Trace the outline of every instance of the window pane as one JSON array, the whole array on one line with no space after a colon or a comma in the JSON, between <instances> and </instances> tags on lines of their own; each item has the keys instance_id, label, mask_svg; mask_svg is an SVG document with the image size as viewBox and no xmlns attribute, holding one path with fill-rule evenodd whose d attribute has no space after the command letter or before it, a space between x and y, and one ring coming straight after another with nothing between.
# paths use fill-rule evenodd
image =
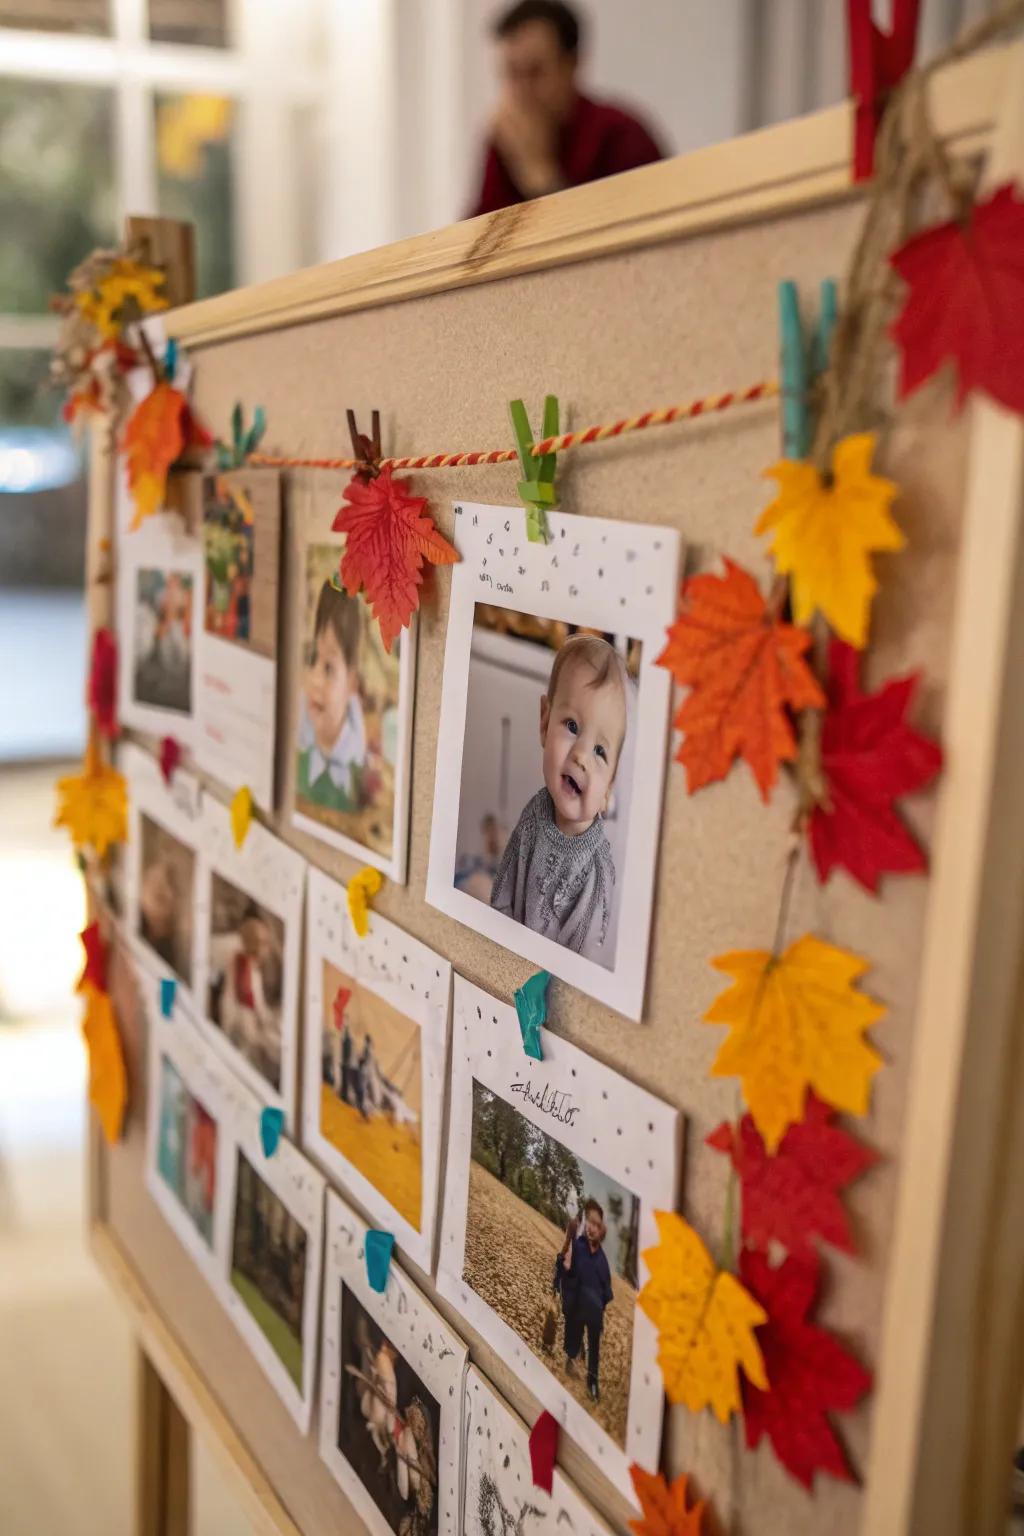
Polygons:
<instances>
[{"instance_id":1,"label":"window pane","mask_svg":"<svg viewBox=\"0 0 1024 1536\"><path fill-rule=\"evenodd\" d=\"M222 48L228 46L227 5L226 0L149 0L149 33L151 40Z\"/></svg>"},{"instance_id":2,"label":"window pane","mask_svg":"<svg viewBox=\"0 0 1024 1536\"><path fill-rule=\"evenodd\" d=\"M109 0L0 0L0 26L26 28L33 30L84 33L96 35L108 34L110 29Z\"/></svg>"},{"instance_id":3,"label":"window pane","mask_svg":"<svg viewBox=\"0 0 1024 1536\"><path fill-rule=\"evenodd\" d=\"M235 104L226 98L196 94L159 94L156 99L156 132L158 179L158 209L162 216L195 223L198 297L206 297L235 287L232 175L232 135Z\"/></svg>"},{"instance_id":4,"label":"window pane","mask_svg":"<svg viewBox=\"0 0 1024 1536\"><path fill-rule=\"evenodd\" d=\"M113 99L111 91L92 87L0 78L0 313L44 313L48 308L50 295L63 289L70 271L96 246L111 244L115 237L113 147Z\"/></svg>"},{"instance_id":5,"label":"window pane","mask_svg":"<svg viewBox=\"0 0 1024 1536\"><path fill-rule=\"evenodd\" d=\"M41 349L0 349L0 583L5 589L17 585L45 586L81 584L83 570L86 490L82 454L61 416L63 394L49 387L49 352Z\"/></svg>"}]
</instances>

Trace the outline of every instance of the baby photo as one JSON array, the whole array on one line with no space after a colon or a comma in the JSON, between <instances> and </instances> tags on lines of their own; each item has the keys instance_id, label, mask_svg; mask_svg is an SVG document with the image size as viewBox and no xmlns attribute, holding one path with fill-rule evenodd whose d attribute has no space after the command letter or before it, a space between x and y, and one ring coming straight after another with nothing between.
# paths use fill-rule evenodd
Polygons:
<instances>
[{"instance_id":1,"label":"baby photo","mask_svg":"<svg viewBox=\"0 0 1024 1536\"><path fill-rule=\"evenodd\" d=\"M615 962L623 860L633 778L635 701L642 646L627 636L597 633L507 610L476 605L470 661L454 886L536 933L610 970Z\"/></svg>"},{"instance_id":2,"label":"baby photo","mask_svg":"<svg viewBox=\"0 0 1024 1536\"><path fill-rule=\"evenodd\" d=\"M208 1018L221 1030L229 1041L276 1091L281 1091L282 1039L282 1009L285 933L283 920L216 872L212 872L208 966Z\"/></svg>"},{"instance_id":3,"label":"baby photo","mask_svg":"<svg viewBox=\"0 0 1024 1536\"><path fill-rule=\"evenodd\" d=\"M141 836L138 908L138 935L185 986L192 987L193 959L193 903L195 852L180 841L158 822L142 812L139 819Z\"/></svg>"},{"instance_id":4,"label":"baby photo","mask_svg":"<svg viewBox=\"0 0 1024 1536\"><path fill-rule=\"evenodd\" d=\"M157 1156L158 1171L165 1184L175 1195L208 1247L212 1248L217 1155L217 1125L213 1117L199 1100L189 1092L176 1068L167 1056L161 1058L161 1078Z\"/></svg>"},{"instance_id":5,"label":"baby photo","mask_svg":"<svg viewBox=\"0 0 1024 1536\"><path fill-rule=\"evenodd\" d=\"M175 711L187 716L192 711L193 579L189 572L160 569L140 568L136 572L133 650L133 695L135 703Z\"/></svg>"},{"instance_id":6,"label":"baby photo","mask_svg":"<svg viewBox=\"0 0 1024 1536\"><path fill-rule=\"evenodd\" d=\"M407 641L404 636L388 654L381 641L379 629L363 599L350 597L336 584L340 549L337 545L312 545L307 549L306 608L299 719L297 728L295 806L297 824L349 851L364 851L377 856L373 862L390 861L396 852L396 777L404 748L400 717L401 652Z\"/></svg>"},{"instance_id":7,"label":"baby photo","mask_svg":"<svg viewBox=\"0 0 1024 1536\"><path fill-rule=\"evenodd\" d=\"M304 1389L303 1325L307 1259L307 1231L238 1149L237 1178L232 1238L230 1283L301 1395Z\"/></svg>"}]
</instances>

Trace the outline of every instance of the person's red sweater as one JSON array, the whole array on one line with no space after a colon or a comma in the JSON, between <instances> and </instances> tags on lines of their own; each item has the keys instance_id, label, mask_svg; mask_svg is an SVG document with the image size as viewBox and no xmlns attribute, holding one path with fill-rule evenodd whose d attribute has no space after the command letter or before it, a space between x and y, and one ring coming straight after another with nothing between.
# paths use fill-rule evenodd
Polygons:
<instances>
[{"instance_id":1,"label":"person's red sweater","mask_svg":"<svg viewBox=\"0 0 1024 1536\"><path fill-rule=\"evenodd\" d=\"M578 95L571 114L561 129L558 159L564 186L576 186L662 159L663 154L652 134L639 120L617 107ZM471 215L487 213L526 200L493 144L488 144L481 191Z\"/></svg>"}]
</instances>

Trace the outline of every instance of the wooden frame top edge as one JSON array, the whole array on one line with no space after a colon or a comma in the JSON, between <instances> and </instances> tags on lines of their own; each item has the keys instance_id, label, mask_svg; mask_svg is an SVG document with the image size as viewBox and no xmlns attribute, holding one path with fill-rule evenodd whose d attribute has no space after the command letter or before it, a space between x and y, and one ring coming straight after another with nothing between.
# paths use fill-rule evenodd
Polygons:
<instances>
[{"instance_id":1,"label":"wooden frame top edge","mask_svg":"<svg viewBox=\"0 0 1024 1536\"><path fill-rule=\"evenodd\" d=\"M851 181L852 103L847 103L614 177L186 306L166 316L166 332L185 344L197 346L620 251L850 195L858 190ZM991 49L947 66L933 77L930 100L933 119L940 137L966 151L981 147L993 128L1012 48Z\"/></svg>"}]
</instances>

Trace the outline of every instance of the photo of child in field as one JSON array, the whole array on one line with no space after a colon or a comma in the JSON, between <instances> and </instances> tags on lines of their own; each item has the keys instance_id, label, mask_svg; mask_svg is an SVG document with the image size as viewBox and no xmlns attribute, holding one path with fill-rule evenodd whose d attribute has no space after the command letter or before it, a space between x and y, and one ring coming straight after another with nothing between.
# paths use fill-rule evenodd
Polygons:
<instances>
[{"instance_id":1,"label":"photo of child in field","mask_svg":"<svg viewBox=\"0 0 1024 1536\"><path fill-rule=\"evenodd\" d=\"M246 642L250 640L252 582L254 565L255 526L252 507L242 489L231 490L220 477L210 477L204 485L203 536L206 579L205 626L207 632L227 640Z\"/></svg>"},{"instance_id":2,"label":"photo of child in field","mask_svg":"<svg viewBox=\"0 0 1024 1536\"><path fill-rule=\"evenodd\" d=\"M420 1232L422 1220L422 1159L421 1136L422 1086L420 1026L325 960L323 966L322 1067L320 1097L320 1131L330 1144L377 1189L410 1225Z\"/></svg>"},{"instance_id":3,"label":"photo of child in field","mask_svg":"<svg viewBox=\"0 0 1024 1536\"><path fill-rule=\"evenodd\" d=\"M563 1386L620 1446L625 1447L636 1300L640 1202L636 1196L525 1118L517 1109L474 1079L471 1149L463 1279L531 1349Z\"/></svg>"},{"instance_id":4,"label":"photo of child in field","mask_svg":"<svg viewBox=\"0 0 1024 1536\"><path fill-rule=\"evenodd\" d=\"M307 1233L239 1149L232 1240L231 1283L301 1393L304 1373L302 1332L306 1276Z\"/></svg>"},{"instance_id":5,"label":"photo of child in field","mask_svg":"<svg viewBox=\"0 0 1024 1536\"><path fill-rule=\"evenodd\" d=\"M161 1081L157 1165L161 1177L178 1199L207 1245L212 1248L216 1175L217 1129L216 1122L201 1103L189 1092L176 1068L167 1056L161 1059Z\"/></svg>"},{"instance_id":6,"label":"photo of child in field","mask_svg":"<svg viewBox=\"0 0 1024 1536\"><path fill-rule=\"evenodd\" d=\"M296 809L301 815L382 855L391 857L394 839L395 773L398 733L400 638L390 654L383 648L378 627L364 599L350 597L336 585L340 549L333 545L312 545L307 552L303 677L296 747Z\"/></svg>"},{"instance_id":7,"label":"photo of child in field","mask_svg":"<svg viewBox=\"0 0 1024 1536\"><path fill-rule=\"evenodd\" d=\"M337 1432L337 1446L371 1496L395 1536L436 1536L438 1525L438 1453L440 1430L440 1406L417 1374L343 1281L341 1285L341 1368L343 1376Z\"/></svg>"},{"instance_id":8,"label":"photo of child in field","mask_svg":"<svg viewBox=\"0 0 1024 1536\"><path fill-rule=\"evenodd\" d=\"M190 573L141 568L136 573L136 593L133 664L133 693L135 702L187 714L192 712L192 626L193 580Z\"/></svg>"},{"instance_id":9,"label":"photo of child in field","mask_svg":"<svg viewBox=\"0 0 1024 1536\"><path fill-rule=\"evenodd\" d=\"M140 877L138 908L139 936L180 981L191 988L193 959L193 897L196 854L159 823L143 812L140 816Z\"/></svg>"},{"instance_id":10,"label":"photo of child in field","mask_svg":"<svg viewBox=\"0 0 1024 1536\"><path fill-rule=\"evenodd\" d=\"M246 1059L277 1091L281 1089L283 965L285 934L283 920L215 871L211 879L208 1017Z\"/></svg>"}]
</instances>

